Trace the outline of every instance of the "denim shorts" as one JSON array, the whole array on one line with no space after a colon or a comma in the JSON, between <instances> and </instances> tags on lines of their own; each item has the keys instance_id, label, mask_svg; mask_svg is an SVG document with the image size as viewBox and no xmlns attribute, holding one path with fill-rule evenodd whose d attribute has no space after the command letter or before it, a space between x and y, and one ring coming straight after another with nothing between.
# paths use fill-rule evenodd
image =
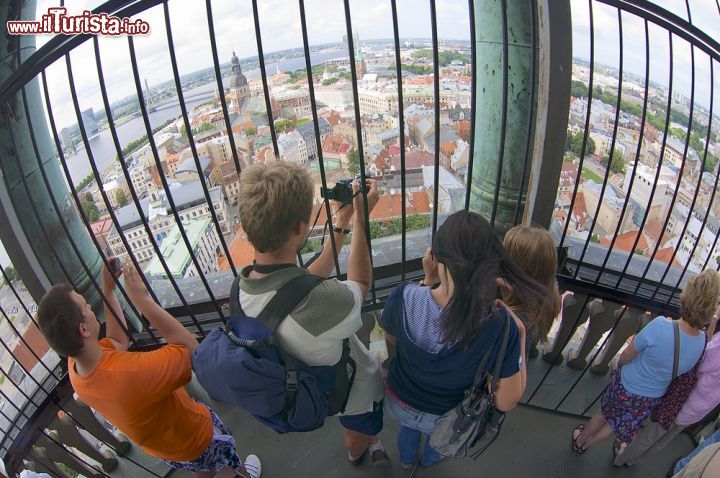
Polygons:
<instances>
[{"instance_id":1,"label":"denim shorts","mask_svg":"<svg viewBox=\"0 0 720 478\"><path fill-rule=\"evenodd\" d=\"M373 403L373 411L355 415L343 415L338 417L342 426L350 430L369 436L376 436L383 430L383 401Z\"/></svg>"},{"instance_id":2,"label":"denim shorts","mask_svg":"<svg viewBox=\"0 0 720 478\"><path fill-rule=\"evenodd\" d=\"M434 429L435 423L441 416L417 410L406 404L400 402L394 397L392 393L386 393L385 407L388 414L402 425L429 435Z\"/></svg>"}]
</instances>

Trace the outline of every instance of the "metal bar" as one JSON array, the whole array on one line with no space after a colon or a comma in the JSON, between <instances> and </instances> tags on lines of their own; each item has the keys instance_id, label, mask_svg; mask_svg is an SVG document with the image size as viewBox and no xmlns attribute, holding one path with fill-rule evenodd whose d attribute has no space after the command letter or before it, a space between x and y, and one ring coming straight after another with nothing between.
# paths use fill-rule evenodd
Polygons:
<instances>
[{"instance_id":1,"label":"metal bar","mask_svg":"<svg viewBox=\"0 0 720 478\"><path fill-rule=\"evenodd\" d=\"M689 214L683 225L682 231L679 236L678 243L673 252L666 268L656 288L651 297L654 298L665 280L671 268L676 256L693 215L694 209L701 186L703 173L707 157L705 154L702 160L699 174L694 196L689 208ZM678 176L678 184L676 190L676 194L682 183L682 176L689 147L692 130L694 107L695 79L695 62L694 47L690 44L691 54L691 76L692 78L689 117L683 157L683 161L680 172ZM710 101L710 111L712 112L713 99L711 94ZM692 255L691 255L687 262L686 267L689 265ZM713 86L711 82L711 91L713 91ZM707 133L710 134L710 126ZM669 216L672 212L672 207L669 214Z\"/></svg>"},{"instance_id":2,"label":"metal bar","mask_svg":"<svg viewBox=\"0 0 720 478\"><path fill-rule=\"evenodd\" d=\"M650 66L649 32L647 19L644 21L645 35L645 55L646 59L645 66L645 77L643 107L641 122L631 179L630 179L627 192L619 218L610 244L596 279L594 283L598 283L604 271L614 247L624 219L631 196L643 141L644 132L646 121L648 98ZM639 230L629 254L633 254L639 242L642 233Z\"/></svg>"},{"instance_id":3,"label":"metal bar","mask_svg":"<svg viewBox=\"0 0 720 478\"><path fill-rule=\"evenodd\" d=\"M582 143L577 173L574 184L573 191L563 231L558 248L563 248L572 216L577 194L579 188L582 170L584 163L588 137L589 137L591 113L593 93L595 53L593 0L588 0L589 16L590 43L589 78L588 85L587 108L584 130L583 142Z\"/></svg>"},{"instance_id":4,"label":"metal bar","mask_svg":"<svg viewBox=\"0 0 720 478\"><path fill-rule=\"evenodd\" d=\"M25 375L29 377L31 381L35 383L42 392L48 395L51 393L51 390L46 390L41 382L39 382L23 364L16 360L12 350L8 346L3 337L0 337L0 342L7 353L13 357L14 361L18 364L25 374ZM51 373L51 377L55 378L55 377L50 370L34 352L25 341L11 322L4 308L0 306L0 312L4 318L8 321L16 335L31 352L34 357Z\"/></svg>"},{"instance_id":5,"label":"metal bar","mask_svg":"<svg viewBox=\"0 0 720 478\"><path fill-rule=\"evenodd\" d=\"M527 135L525 149L525 158L523 164L523 170L520 182L520 187L516 204L513 223L516 225L520 222L521 208L523 200L523 188L527 179L528 167L531 152L533 127L536 109L536 100L537 48L537 4L536 0L529 0L531 8L531 26L532 46L531 73L530 98L530 107L528 112Z\"/></svg>"},{"instance_id":6,"label":"metal bar","mask_svg":"<svg viewBox=\"0 0 720 478\"><path fill-rule=\"evenodd\" d=\"M0 273L5 282L5 284L9 286L13 294L22 307L26 314L34 325L39 328L38 324L32 315L29 311L24 301L20 297L12 283L4 268L0 266Z\"/></svg>"},{"instance_id":7,"label":"metal bar","mask_svg":"<svg viewBox=\"0 0 720 478\"><path fill-rule=\"evenodd\" d=\"M66 224L62 219L61 209L58 204L53 194L51 186L44 169L37 144L35 140L32 123L28 114L28 125L38 168L46 188L54 210L60 220L58 220L68 238L74 252L86 273L105 305L111 313L123 331L128 337L133 346L137 346L137 342L127 327L116 313L103 292L102 288L92 273L88 265L83 258ZM46 103L47 112L60 161L67 177L71 184L70 175L65 162L64 155L57 131L51 103L47 86L45 71L43 69L42 76L42 80ZM24 87L22 91L24 104L28 105ZM55 248L51 245L55 257L59 257ZM76 193L71 186L71 191L77 201ZM77 205L81 213L84 213L78 201ZM87 219L83 216L85 223ZM90 232L93 237L95 236Z\"/></svg>"},{"instance_id":8,"label":"metal bar","mask_svg":"<svg viewBox=\"0 0 720 478\"><path fill-rule=\"evenodd\" d=\"M370 258L371 267L374 271L370 233L367 194L365 186L367 177L366 175L362 136L361 131L362 130L358 91L358 83L357 72L355 66L355 56L350 7L349 0L343 0L348 44L353 96L354 106L354 113L356 125L356 131L358 142L358 150L360 166L361 191L364 209L365 232ZM376 286L374 276L371 287L371 292L372 302L376 303Z\"/></svg>"},{"instance_id":9,"label":"metal bar","mask_svg":"<svg viewBox=\"0 0 720 478\"><path fill-rule=\"evenodd\" d=\"M208 208L221 245L226 256L232 272L234 276L237 276L237 271L225 240L223 232L218 220L214 205L209 193L205 178L204 172L201 165L192 132L192 128L189 119L182 89L172 33L168 3L164 1L163 6L168 46L177 95L183 122L185 126L191 152L199 175L199 179ZM164 176L159 158L155 157L159 176ZM195 260L193 261L198 269L198 274L202 273L199 267L199 263ZM190 249L191 256L195 259L194 254ZM221 201L224 200L221 192ZM169 190L167 194L171 194Z\"/></svg>"},{"instance_id":10,"label":"metal bar","mask_svg":"<svg viewBox=\"0 0 720 478\"><path fill-rule=\"evenodd\" d=\"M719 238L720 240L720 230L716 235L712 248L709 250L713 251L717 245L718 241ZM707 268L711 257L711 253L710 255L709 253L703 266L703 270ZM720 269L720 264L718 264L718 269ZM711 63L712 67L713 63ZM712 200L711 203L712 205Z\"/></svg>"},{"instance_id":11,"label":"metal bar","mask_svg":"<svg viewBox=\"0 0 720 478\"><path fill-rule=\"evenodd\" d=\"M434 151L435 159L433 197L432 228L432 238L434 238L437 230L438 209L439 199L439 180L440 158L440 91L439 86L440 80L437 23L436 7L435 0L430 0L430 11L432 38L433 70L433 89L435 102L434 105L434 128L435 144Z\"/></svg>"},{"instance_id":12,"label":"metal bar","mask_svg":"<svg viewBox=\"0 0 720 478\"><path fill-rule=\"evenodd\" d=\"M55 375L55 371L50 369L41 359L29 345L25 340L22 334L16 328L11 320L7 317L3 310L3 314L8 322L8 323L13 330L26 347L30 350L32 354L55 379L59 380L61 376ZM6 285L10 288L12 292L26 313L32 324L39 330L39 326L34 319L12 284L3 268L0 266L0 273L1 273Z\"/></svg>"},{"instance_id":13,"label":"metal bar","mask_svg":"<svg viewBox=\"0 0 720 478\"><path fill-rule=\"evenodd\" d=\"M528 404L532 402L533 399L542 386L549 375L553 369L557 365L553 362L545 373L535 389L530 396L527 401ZM576 318L574 323L573 330L576 330L579 325L580 319L584 314L588 304L590 300L590 296L586 296L585 300ZM572 334L571 334L560 349L560 354L566 348L572 338Z\"/></svg>"},{"instance_id":14,"label":"metal bar","mask_svg":"<svg viewBox=\"0 0 720 478\"><path fill-rule=\"evenodd\" d=\"M575 388L579 382L587 372L604 347L607 342L614 332L614 331L628 309L627 307L624 307L615 322L613 326L597 349L591 360L589 360L581 373L575 380L563 397L554 408L554 410L558 410Z\"/></svg>"},{"instance_id":15,"label":"metal bar","mask_svg":"<svg viewBox=\"0 0 720 478\"><path fill-rule=\"evenodd\" d=\"M122 230L114 210L110 206L110 202L107 193L101 185L102 181L91 151L88 142L84 140L85 147L88 155L89 161L95 180L114 226L118 232L118 236L122 242L133 264L138 271L142 270L124 234L122 234ZM106 105L106 116L113 140L117 140L112 113L109 102ZM98 40L96 36L93 40L93 42L97 70L102 74ZM157 296L143 273L139 274L151 296L155 301L159 303ZM148 323L144 323L145 328L156 343L159 343ZM117 152L119 164L124 164L121 148L117 147ZM106 95L104 81L100 83L100 87L105 103ZM138 318L142 321L142 315L136 309L133 303L133 308ZM128 176L127 183L130 189L134 189L130 179ZM77 116L80 126L82 120L81 115ZM126 294L124 295L129 304L132 304ZM82 126L82 133L86 136L84 126ZM74 92L74 82L71 82L71 86ZM152 241L152 236L149 234L149 240ZM139 206L136 210L140 211ZM70 178L67 179L71 182Z\"/></svg>"},{"instance_id":16,"label":"metal bar","mask_svg":"<svg viewBox=\"0 0 720 478\"><path fill-rule=\"evenodd\" d=\"M405 143L405 127L404 108L403 89L402 85L403 81L400 49L399 28L397 10L397 0L391 0L395 60L398 95L399 133L400 164L401 170L401 209L402 213L401 222L401 255L400 272L401 280L404 281L406 276L406 262L407 258L406 235L406 188L405 165L406 158Z\"/></svg>"},{"instance_id":17,"label":"metal bar","mask_svg":"<svg viewBox=\"0 0 720 478\"><path fill-rule=\"evenodd\" d=\"M220 307L194 254L190 243L185 232L171 192L164 174L159 174L166 196L174 217L178 230L189 253L198 274L210 298L224 324L226 323L226 318ZM159 171L162 170L156 145L154 139L147 110L145 103L140 80L133 40L133 36L127 36L128 40L132 69L141 112L147 133L152 153ZM209 207L215 207L211 203Z\"/></svg>"},{"instance_id":18,"label":"metal bar","mask_svg":"<svg viewBox=\"0 0 720 478\"><path fill-rule=\"evenodd\" d=\"M112 216L114 214L106 193L103 188L84 124L78 99L71 64L70 56L68 53L65 57L70 91L77 121L81 136L91 168L107 209ZM78 197L76 187L73 181L63 153L58 149L61 164L70 188L70 190L88 233L98 251L104 266L110 270L110 265L104 252L89 223L89 220ZM112 277L124 299L135 315L139 318L143 316L132 302L124 287L118 278ZM148 332L155 343L159 343L158 339L150 329L146 327ZM119 322L121 328L124 328L123 324ZM25 101L25 106L27 110L27 101ZM25 94L24 88L22 93ZM132 343L137 346L136 342Z\"/></svg>"},{"instance_id":19,"label":"metal bar","mask_svg":"<svg viewBox=\"0 0 720 478\"><path fill-rule=\"evenodd\" d=\"M6 399L5 401L11 403L13 407L21 413L25 412L26 405L31 404L37 408L42 404L36 403L30 395L26 391L21 388L19 383L15 383L10 376L8 371L0 367L0 371L4 377L8 380L27 401L23 409L19 408L18 405L8 398L0 391ZM37 391L34 395L36 397L38 396ZM27 415L26 418L30 418ZM43 392L48 393L43 390Z\"/></svg>"},{"instance_id":20,"label":"metal bar","mask_svg":"<svg viewBox=\"0 0 720 478\"><path fill-rule=\"evenodd\" d=\"M277 134L274 123L274 118L272 110L272 105L267 78L262 41L257 0L252 0L253 14L257 47L259 64L268 118L275 158L279 158L279 151L277 139Z\"/></svg>"},{"instance_id":21,"label":"metal bar","mask_svg":"<svg viewBox=\"0 0 720 478\"><path fill-rule=\"evenodd\" d=\"M653 184L649 198L646 211L641 222L638 232L638 237L642 234L647 221L654 198L664 159L669 128L672 103L673 81L673 72L674 68L673 55L673 46L672 33L668 33L669 43L669 75L668 98L667 102L665 123L662 142L659 159ZM628 268L633 258L633 254L629 254L623 269L618 278L615 288L619 287L622 280L625 276ZM661 241L664 231L664 227L658 239L658 243Z\"/></svg>"},{"instance_id":22,"label":"metal bar","mask_svg":"<svg viewBox=\"0 0 720 478\"><path fill-rule=\"evenodd\" d=\"M27 342L24 337L15 326L5 310L1 305L0 307L0 312L14 333L22 343L30 352L34 357L50 375L50 376L56 380L60 379L55 375L55 371L50 369ZM0 340L8 353L15 358L13 352L7 346L3 338L0 336ZM44 389L42 385L32 376L32 380L46 393L49 394L50 392ZM31 375L19 362L17 362L23 369L27 375Z\"/></svg>"},{"instance_id":23,"label":"metal bar","mask_svg":"<svg viewBox=\"0 0 720 478\"><path fill-rule=\"evenodd\" d=\"M206 14L208 25L208 30L213 60L213 66L225 125L232 151L233 160L235 164L236 172L239 176L241 172L241 167L238 156L231 123L230 122L226 98L225 97L224 88L217 49L214 23L212 11L211 0L206 0ZM233 273L237 275L233 265Z\"/></svg>"},{"instance_id":24,"label":"metal bar","mask_svg":"<svg viewBox=\"0 0 720 478\"><path fill-rule=\"evenodd\" d=\"M621 9L627 12L642 18L646 18L651 22L696 46L716 60L720 60L720 42L702 30L675 14L659 6L656 2L645 0L596 0L598 1Z\"/></svg>"},{"instance_id":25,"label":"metal bar","mask_svg":"<svg viewBox=\"0 0 720 478\"><path fill-rule=\"evenodd\" d=\"M490 224L494 231L497 211L504 159L507 123L507 108L508 86L508 35L507 12L507 0L501 0L500 4L501 10L501 19L503 34L502 59L503 70L502 85L502 102L499 149L499 154L494 195Z\"/></svg>"},{"instance_id":26,"label":"metal bar","mask_svg":"<svg viewBox=\"0 0 720 478\"><path fill-rule=\"evenodd\" d=\"M682 162L677 181L669 209L662 227L660 237L657 243L641 277L641 281L637 285L635 291L639 290L642 281L647 275L661 244L662 235L667 228L668 224L673 212L677 198L679 188L681 184L686 163L689 144L689 137L687 137ZM691 88L688 133L689 136L692 122L692 118L694 110L695 76L695 61L694 50L691 45ZM675 257L676 252L675 250L668 264L671 265ZM664 273L659 283L661 284L665 277ZM687 225L687 221L683 230L683 235ZM654 298L656 291L651 298Z\"/></svg>"},{"instance_id":27,"label":"metal bar","mask_svg":"<svg viewBox=\"0 0 720 478\"><path fill-rule=\"evenodd\" d=\"M314 78L313 78L305 10L304 0L299 0L301 27L303 40L305 65L308 82L309 93L313 120L315 141L322 186L325 190L327 187L327 183L322 151L322 144L319 130L320 126L317 110L314 88ZM326 197L323 201L325 208L327 220L330 230L330 240L337 276L341 273L338 257L338 249L335 238L335 233L333 229L332 215L329 201Z\"/></svg>"},{"instance_id":28,"label":"metal bar","mask_svg":"<svg viewBox=\"0 0 720 478\"><path fill-rule=\"evenodd\" d=\"M146 218L131 179L129 172L123 166L122 170L127 183L130 189L131 196L149 241L175 292L200 333L204 337L204 333L172 274L169 269ZM107 92L97 38L94 43L98 78L103 103L107 116L109 130L120 162L124 164L125 160L117 133ZM119 223L115 225L117 232L137 269L141 270L130 248ZM144 274L141 272L140 276L154 300L159 304L161 304Z\"/></svg>"},{"instance_id":29,"label":"metal bar","mask_svg":"<svg viewBox=\"0 0 720 478\"><path fill-rule=\"evenodd\" d=\"M616 103L616 111L612 138L610 146L609 156L604 178L599 197L598 202L588 234L586 241L578 261L582 264L583 260L588 249L601 207L602 203L609 179L617 136L617 131L619 124L619 119L622 93L623 73L623 57L624 53L623 42L622 15L622 10L617 9L618 19L619 43L619 64L618 83ZM577 277L580 268L576 268L574 277ZM602 268L598 275L602 275Z\"/></svg>"},{"instance_id":30,"label":"metal bar","mask_svg":"<svg viewBox=\"0 0 720 478\"><path fill-rule=\"evenodd\" d=\"M465 210L469 211L470 205L474 157L475 135L476 94L477 70L476 45L476 32L474 0L468 0L471 50L471 79L470 110L469 141L469 150L467 172L466 180L465 205Z\"/></svg>"}]
</instances>

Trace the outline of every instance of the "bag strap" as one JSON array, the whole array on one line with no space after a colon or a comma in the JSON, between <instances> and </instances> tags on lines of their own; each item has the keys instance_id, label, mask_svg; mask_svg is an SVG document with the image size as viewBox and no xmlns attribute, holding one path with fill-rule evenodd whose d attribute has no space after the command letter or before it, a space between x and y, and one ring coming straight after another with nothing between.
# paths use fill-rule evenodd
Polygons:
<instances>
[{"instance_id":1,"label":"bag strap","mask_svg":"<svg viewBox=\"0 0 720 478\"><path fill-rule=\"evenodd\" d=\"M267 326L273 334L282 321L303 301L315 287L325 280L325 278L310 274L303 274L293 278L280 288L256 318L259 321Z\"/></svg>"},{"instance_id":2,"label":"bag strap","mask_svg":"<svg viewBox=\"0 0 720 478\"><path fill-rule=\"evenodd\" d=\"M506 352L509 335L509 318L505 312L505 322L502 341L499 348L493 373L492 390L496 389L498 379L503 358ZM495 349L495 347L493 347L483 356L476 372L473 387L474 388L482 387L484 379L487 374L486 368L490 357Z\"/></svg>"},{"instance_id":3,"label":"bag strap","mask_svg":"<svg viewBox=\"0 0 720 478\"><path fill-rule=\"evenodd\" d=\"M678 372L678 368L680 345L680 334L679 325L678 321L673 321L674 339L674 352L673 367L672 380L676 379Z\"/></svg>"},{"instance_id":4,"label":"bag strap","mask_svg":"<svg viewBox=\"0 0 720 478\"><path fill-rule=\"evenodd\" d=\"M242 276L242 272L233 279L230 292L229 303L231 316L245 315L239 300L239 286Z\"/></svg>"},{"instance_id":5,"label":"bag strap","mask_svg":"<svg viewBox=\"0 0 720 478\"><path fill-rule=\"evenodd\" d=\"M502 365L506 352L509 339L510 319L506 311L504 312L505 322L502 341L496 358L490 393L494 395L496 390Z\"/></svg>"}]
</instances>

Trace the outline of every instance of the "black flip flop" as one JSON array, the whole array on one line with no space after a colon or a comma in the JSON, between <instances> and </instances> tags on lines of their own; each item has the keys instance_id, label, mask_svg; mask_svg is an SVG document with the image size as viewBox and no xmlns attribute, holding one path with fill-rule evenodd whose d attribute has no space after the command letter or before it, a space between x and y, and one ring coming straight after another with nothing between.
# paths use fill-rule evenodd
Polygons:
<instances>
[{"instance_id":1,"label":"black flip flop","mask_svg":"<svg viewBox=\"0 0 720 478\"><path fill-rule=\"evenodd\" d=\"M577 440L582 434L585 428L584 424L578 424L573 430L571 437L572 441L571 442L571 447L573 451L580 455L582 455L586 450L577 445ZM577 437L573 436L576 431L578 431L581 433Z\"/></svg>"}]
</instances>

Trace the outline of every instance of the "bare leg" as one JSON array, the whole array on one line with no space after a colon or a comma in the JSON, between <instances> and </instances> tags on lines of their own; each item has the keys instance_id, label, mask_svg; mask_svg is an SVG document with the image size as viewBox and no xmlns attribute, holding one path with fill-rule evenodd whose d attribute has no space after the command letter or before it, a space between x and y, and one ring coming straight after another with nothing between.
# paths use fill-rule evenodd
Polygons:
<instances>
[{"instance_id":1,"label":"bare leg","mask_svg":"<svg viewBox=\"0 0 720 478\"><path fill-rule=\"evenodd\" d=\"M583 449L586 449L598 442L610 437L613 433L600 411L597 411L590 421L586 424L585 428L577 438L577 445Z\"/></svg>"},{"instance_id":2,"label":"bare leg","mask_svg":"<svg viewBox=\"0 0 720 478\"><path fill-rule=\"evenodd\" d=\"M364 434L350 430L346 428L343 428L344 436L344 441L345 447L352 457L358 457L363 454L370 444L378 441L378 437L370 437Z\"/></svg>"}]
</instances>

